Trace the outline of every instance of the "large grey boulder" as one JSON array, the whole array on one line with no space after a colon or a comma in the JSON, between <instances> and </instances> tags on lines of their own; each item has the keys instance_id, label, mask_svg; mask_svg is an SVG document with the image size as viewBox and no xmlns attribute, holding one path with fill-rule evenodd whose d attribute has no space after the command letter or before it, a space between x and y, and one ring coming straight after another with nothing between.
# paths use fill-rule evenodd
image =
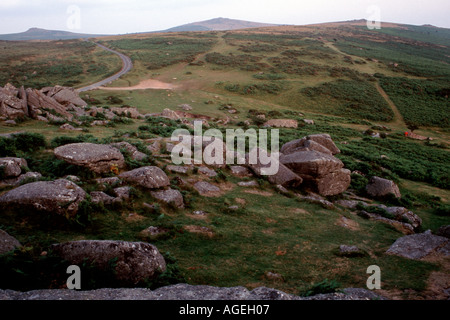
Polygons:
<instances>
[{"instance_id":1,"label":"large grey boulder","mask_svg":"<svg viewBox=\"0 0 450 320\"><path fill-rule=\"evenodd\" d=\"M272 161L276 161L276 165L278 166L278 170L273 174L267 175L263 175L263 173L269 173L263 171L271 168L275 168L274 163L263 164L261 160L261 154L267 157L271 157L271 154L263 149L257 148L256 150L258 155L256 163L253 163L251 156L252 155L246 154L245 159L246 164L255 175L260 176L265 176L271 184L278 185L285 187L296 187L300 185L303 181L303 179L280 161L280 158L273 157Z\"/></svg>"},{"instance_id":2,"label":"large grey boulder","mask_svg":"<svg viewBox=\"0 0 450 320\"><path fill-rule=\"evenodd\" d=\"M52 252L58 255L68 262L76 265L80 265L85 261L92 263L98 268L104 270L108 268L115 258L114 269L116 278L124 285L135 285L149 279L153 279L166 270L166 264L164 258L155 246L148 243L140 242L132 242L105 240L82 240L56 244L51 247Z\"/></svg>"},{"instance_id":3,"label":"large grey boulder","mask_svg":"<svg viewBox=\"0 0 450 320\"><path fill-rule=\"evenodd\" d=\"M111 172L113 167L121 168L125 167L125 161L123 155L118 149L108 145L88 143L75 143L61 146L55 149L54 153L57 158L65 161L68 163L86 168L98 174L107 173Z\"/></svg>"},{"instance_id":4,"label":"large grey boulder","mask_svg":"<svg viewBox=\"0 0 450 320\"><path fill-rule=\"evenodd\" d=\"M317 178L316 181L317 190L321 196L326 196L337 195L347 190L351 183L351 171L347 169L339 169L341 170L334 171L322 177Z\"/></svg>"},{"instance_id":5,"label":"large grey boulder","mask_svg":"<svg viewBox=\"0 0 450 320\"><path fill-rule=\"evenodd\" d=\"M329 134L314 134L303 138L291 141L283 145L280 150L282 154L280 158L281 163L300 176L305 181L305 186L310 187L323 196L331 196L340 194L347 190L351 182L351 172L344 168L344 163L333 155L340 153Z\"/></svg>"},{"instance_id":6,"label":"large grey boulder","mask_svg":"<svg viewBox=\"0 0 450 320\"><path fill-rule=\"evenodd\" d=\"M85 199L86 195L85 191L74 183L68 180L62 179L54 181L42 181L29 183L11 190L0 196L0 207L20 210L27 208L63 215L71 217L77 213L80 203Z\"/></svg>"},{"instance_id":7,"label":"large grey boulder","mask_svg":"<svg viewBox=\"0 0 450 320\"><path fill-rule=\"evenodd\" d=\"M196 286L182 283L159 288L153 291L145 288L122 288L118 289L108 288L88 291L66 290L62 289L50 290L37 290L26 292L20 292L9 290L0 290L0 300L108 300L112 301L117 300L160 300L164 301L175 300L179 301L188 300L192 300L203 301L207 300L222 301L250 301L293 300L385 300L387 299L369 290L360 288L348 288L344 289L340 292L325 294L321 294L305 298L285 293L275 289L264 287L260 287L256 288L251 291L244 287L216 287L200 285Z\"/></svg>"},{"instance_id":8,"label":"large grey boulder","mask_svg":"<svg viewBox=\"0 0 450 320\"><path fill-rule=\"evenodd\" d=\"M280 162L305 179L313 179L320 176L323 176L329 173L342 169L344 165L341 160L338 159L331 155L325 154L313 150L309 151L299 151L285 155L284 153L280 158Z\"/></svg>"},{"instance_id":9,"label":"large grey boulder","mask_svg":"<svg viewBox=\"0 0 450 320\"><path fill-rule=\"evenodd\" d=\"M393 181L375 176L371 178L371 179L366 187L366 192L371 196L376 198L391 195L395 196L396 198L400 198L401 194L398 187Z\"/></svg>"},{"instance_id":10,"label":"large grey boulder","mask_svg":"<svg viewBox=\"0 0 450 320\"><path fill-rule=\"evenodd\" d=\"M72 104L79 107L83 107L88 106L86 102L80 98L78 92L74 89L70 87L55 86L55 87L48 88L49 90L47 91L44 89L41 90L42 92L47 94L47 96L51 97L59 103L63 105L67 105Z\"/></svg>"},{"instance_id":11,"label":"large grey boulder","mask_svg":"<svg viewBox=\"0 0 450 320\"><path fill-rule=\"evenodd\" d=\"M127 182L143 187L150 189L154 189L168 186L170 185L170 181L168 177L164 171L159 168L155 166L148 166L135 169L130 171L124 172L119 175L119 178Z\"/></svg>"},{"instance_id":12,"label":"large grey boulder","mask_svg":"<svg viewBox=\"0 0 450 320\"><path fill-rule=\"evenodd\" d=\"M2 255L11 251L21 246L20 242L15 238L10 235L6 232L2 230L0 230L0 255Z\"/></svg>"},{"instance_id":13,"label":"large grey boulder","mask_svg":"<svg viewBox=\"0 0 450 320\"><path fill-rule=\"evenodd\" d=\"M385 253L396 255L407 258L412 259L420 259L425 257L433 252L441 252L445 255L450 255L450 239L432 234L431 231L428 231L424 233L410 235L397 239L393 245Z\"/></svg>"},{"instance_id":14,"label":"large grey boulder","mask_svg":"<svg viewBox=\"0 0 450 320\"><path fill-rule=\"evenodd\" d=\"M154 191L150 192L151 196L158 200L158 201L168 205L172 205L176 207L177 208L184 208L184 200L182 194L177 190L175 190L170 188L166 190Z\"/></svg>"},{"instance_id":15,"label":"large grey boulder","mask_svg":"<svg viewBox=\"0 0 450 320\"><path fill-rule=\"evenodd\" d=\"M22 99L19 95L19 90L13 86L8 84L3 88L0 87L0 116L9 119L13 119L22 118L29 115L28 110L26 99ZM23 88L21 88L20 92L23 92Z\"/></svg>"}]
</instances>

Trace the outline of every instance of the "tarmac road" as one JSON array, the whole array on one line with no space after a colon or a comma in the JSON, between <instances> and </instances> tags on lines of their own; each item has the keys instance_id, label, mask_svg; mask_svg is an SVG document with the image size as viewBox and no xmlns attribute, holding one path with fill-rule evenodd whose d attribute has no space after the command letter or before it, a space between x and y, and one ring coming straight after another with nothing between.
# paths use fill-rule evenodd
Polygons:
<instances>
[{"instance_id":1,"label":"tarmac road","mask_svg":"<svg viewBox=\"0 0 450 320\"><path fill-rule=\"evenodd\" d=\"M89 91L95 89L99 87L107 84L119 78L123 75L127 73L132 69L133 65L131 59L127 56L121 53L116 51L97 43L93 42L95 44L103 49L111 52L117 55L121 58L123 65L122 69L117 73L114 75L103 80L88 86L78 89L77 90L77 91L82 92Z\"/></svg>"}]
</instances>

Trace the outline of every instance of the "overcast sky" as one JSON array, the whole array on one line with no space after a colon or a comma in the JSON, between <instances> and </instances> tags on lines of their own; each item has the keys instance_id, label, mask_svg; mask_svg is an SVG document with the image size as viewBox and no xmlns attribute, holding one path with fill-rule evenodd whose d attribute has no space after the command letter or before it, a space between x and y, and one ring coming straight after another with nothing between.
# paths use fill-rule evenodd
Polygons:
<instances>
[{"instance_id":1,"label":"overcast sky","mask_svg":"<svg viewBox=\"0 0 450 320\"><path fill-rule=\"evenodd\" d=\"M85 33L108 34L120 34L161 30L188 23L221 17L267 23L299 25L317 23L349 20L366 18L370 20L376 14L372 7L379 8L381 21L419 25L430 24L441 27L450 28L450 0L305 0L0 0L0 34L22 32L32 27Z\"/></svg>"}]
</instances>

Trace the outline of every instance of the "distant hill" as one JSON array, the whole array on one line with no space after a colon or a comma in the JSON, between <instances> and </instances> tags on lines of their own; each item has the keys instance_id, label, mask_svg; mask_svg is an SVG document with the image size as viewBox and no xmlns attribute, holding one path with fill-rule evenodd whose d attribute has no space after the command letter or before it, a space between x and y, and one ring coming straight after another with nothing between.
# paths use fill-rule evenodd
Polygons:
<instances>
[{"instance_id":1,"label":"distant hill","mask_svg":"<svg viewBox=\"0 0 450 320\"><path fill-rule=\"evenodd\" d=\"M224 18L216 18L214 19L199 22L195 22L175 27L162 31L160 32L171 32L194 31L214 31L231 30L251 28L268 27L277 25L271 24L254 22L239 20Z\"/></svg>"},{"instance_id":2,"label":"distant hill","mask_svg":"<svg viewBox=\"0 0 450 320\"><path fill-rule=\"evenodd\" d=\"M103 35L85 34L75 33L64 31L53 30L49 30L37 28L31 28L26 31L21 33L7 34L0 35L0 40L18 41L31 40L62 40L86 38L98 37Z\"/></svg>"}]
</instances>

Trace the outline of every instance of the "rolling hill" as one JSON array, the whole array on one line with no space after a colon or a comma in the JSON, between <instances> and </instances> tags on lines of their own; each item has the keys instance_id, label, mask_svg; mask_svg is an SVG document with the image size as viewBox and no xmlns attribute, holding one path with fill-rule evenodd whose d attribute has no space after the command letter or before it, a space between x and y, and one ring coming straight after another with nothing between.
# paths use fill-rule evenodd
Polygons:
<instances>
[{"instance_id":1,"label":"rolling hill","mask_svg":"<svg viewBox=\"0 0 450 320\"><path fill-rule=\"evenodd\" d=\"M264 27L275 26L275 24L271 24L239 20L224 18L219 17L214 19L204 21L196 22L191 23L171 28L162 32L171 32L194 31L217 31L232 30Z\"/></svg>"},{"instance_id":2,"label":"rolling hill","mask_svg":"<svg viewBox=\"0 0 450 320\"><path fill-rule=\"evenodd\" d=\"M102 36L100 35L88 34L74 33L65 31L55 30L49 30L38 28L31 28L26 31L21 33L5 34L0 35L0 40L16 41L37 40L63 40L78 39L82 39Z\"/></svg>"}]
</instances>

